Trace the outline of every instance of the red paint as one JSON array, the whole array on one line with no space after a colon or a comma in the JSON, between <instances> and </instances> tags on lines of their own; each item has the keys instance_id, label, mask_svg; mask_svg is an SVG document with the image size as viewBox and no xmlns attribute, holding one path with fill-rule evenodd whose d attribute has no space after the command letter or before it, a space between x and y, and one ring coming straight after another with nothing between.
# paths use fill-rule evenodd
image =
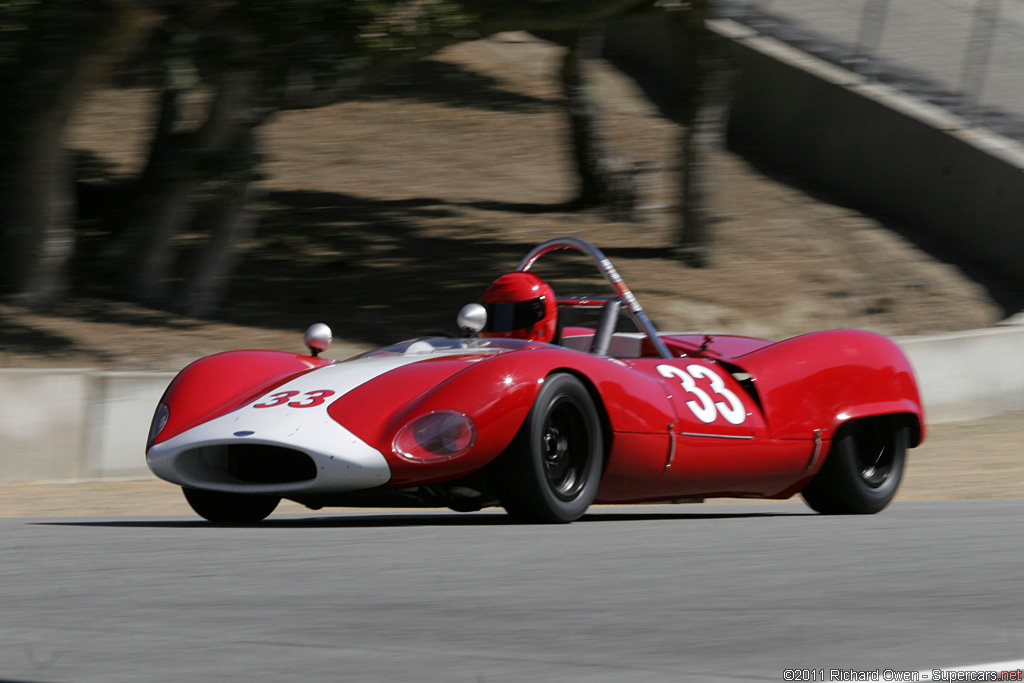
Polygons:
<instances>
[{"instance_id":1,"label":"red paint","mask_svg":"<svg viewBox=\"0 0 1024 683\"><path fill-rule=\"evenodd\" d=\"M161 443L203 422L208 421L240 407L297 376L328 364L328 361L312 357L275 351L252 350L227 352L203 358L187 366L170 384L161 401L171 407L168 423L152 443Z\"/></svg>"},{"instance_id":2,"label":"red paint","mask_svg":"<svg viewBox=\"0 0 1024 683\"><path fill-rule=\"evenodd\" d=\"M847 419L887 413L906 413L924 437L921 403L911 366L895 344L878 334L835 330L776 343L734 336L677 335L664 339L676 358L608 359L545 344L529 343L520 349L438 356L396 367L339 396L329 387L305 392L272 390L295 377L328 364L315 358L276 352L250 351L221 354L192 363L172 383L163 399L170 407L170 420L156 441L162 441L264 396L257 409L304 408L327 404L327 415L385 456L393 475L385 488L421 486L456 479L483 468L506 449L522 425L546 376L565 371L578 376L592 391L606 430L607 461L598 502L633 502L709 496L787 497L800 489L824 462L833 433ZM394 436L415 418L439 410L464 412L476 425L477 441L465 454L439 462L412 462L392 452ZM816 429L820 438L818 459L813 460ZM738 382L733 373L749 374L749 380Z\"/></svg>"}]
</instances>

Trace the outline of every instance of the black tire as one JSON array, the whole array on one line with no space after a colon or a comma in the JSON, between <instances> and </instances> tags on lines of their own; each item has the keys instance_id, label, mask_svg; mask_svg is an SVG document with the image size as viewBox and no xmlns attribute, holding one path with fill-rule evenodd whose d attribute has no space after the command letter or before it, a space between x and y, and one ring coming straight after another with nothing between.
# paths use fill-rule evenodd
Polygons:
<instances>
[{"instance_id":1,"label":"black tire","mask_svg":"<svg viewBox=\"0 0 1024 683\"><path fill-rule=\"evenodd\" d=\"M517 436L498 462L498 482L499 500L508 513L518 520L533 523L567 523L578 519L586 512L596 495L603 467L603 442L600 418L589 393L580 380L569 374L554 374L546 378L537 398Z\"/></svg>"},{"instance_id":2,"label":"black tire","mask_svg":"<svg viewBox=\"0 0 1024 683\"><path fill-rule=\"evenodd\" d=\"M909 439L909 428L893 416L880 416L856 420L845 424L838 430L826 461L819 472L800 494L813 510L823 514L874 514L885 508L894 497L904 472Z\"/></svg>"},{"instance_id":3,"label":"black tire","mask_svg":"<svg viewBox=\"0 0 1024 683\"><path fill-rule=\"evenodd\" d=\"M270 496L228 493L183 487L183 492L188 502L194 511L207 520L216 523L235 523L244 524L260 522L272 513L280 502L280 498Z\"/></svg>"}]
</instances>

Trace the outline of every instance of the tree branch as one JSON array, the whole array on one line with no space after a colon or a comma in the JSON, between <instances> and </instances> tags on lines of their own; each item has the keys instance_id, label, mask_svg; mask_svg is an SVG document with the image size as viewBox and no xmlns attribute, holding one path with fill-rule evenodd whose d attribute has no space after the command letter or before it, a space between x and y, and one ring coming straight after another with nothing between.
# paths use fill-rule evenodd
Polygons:
<instances>
[{"instance_id":1,"label":"tree branch","mask_svg":"<svg viewBox=\"0 0 1024 683\"><path fill-rule=\"evenodd\" d=\"M501 32L522 30L537 31L568 30L620 14L646 4L651 4L652 0L534 0L511 2L504 0L462 0L465 8L480 17L480 31L483 36Z\"/></svg>"}]
</instances>

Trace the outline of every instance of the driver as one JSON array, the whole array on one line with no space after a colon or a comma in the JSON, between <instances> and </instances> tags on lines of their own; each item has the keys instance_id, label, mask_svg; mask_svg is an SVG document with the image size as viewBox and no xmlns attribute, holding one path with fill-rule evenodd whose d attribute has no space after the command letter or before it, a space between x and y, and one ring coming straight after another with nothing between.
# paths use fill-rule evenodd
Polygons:
<instances>
[{"instance_id":1,"label":"driver","mask_svg":"<svg viewBox=\"0 0 1024 683\"><path fill-rule=\"evenodd\" d=\"M557 304L554 291L543 279L529 272L517 271L502 276L492 283L484 293L482 302L487 312L487 322L480 336L487 337L516 338L552 343L555 339L557 328Z\"/></svg>"}]
</instances>

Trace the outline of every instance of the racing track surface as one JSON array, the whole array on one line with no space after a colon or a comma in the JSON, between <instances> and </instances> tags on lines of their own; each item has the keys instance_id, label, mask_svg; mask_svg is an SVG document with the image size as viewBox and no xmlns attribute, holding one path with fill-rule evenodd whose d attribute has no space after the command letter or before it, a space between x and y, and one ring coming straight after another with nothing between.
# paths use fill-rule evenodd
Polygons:
<instances>
[{"instance_id":1,"label":"racing track surface","mask_svg":"<svg viewBox=\"0 0 1024 683\"><path fill-rule=\"evenodd\" d=\"M0 519L0 679L18 681L91 681L280 680L500 682L509 681L782 681L785 668L913 671L1019 659L1024 649L1024 592L1020 588L1024 500L927 503L896 503L878 516L856 518L818 517L799 504L601 508L570 526L533 527L510 524L501 512L466 515L437 512L279 516L256 528L215 527L189 518Z\"/></svg>"}]
</instances>

